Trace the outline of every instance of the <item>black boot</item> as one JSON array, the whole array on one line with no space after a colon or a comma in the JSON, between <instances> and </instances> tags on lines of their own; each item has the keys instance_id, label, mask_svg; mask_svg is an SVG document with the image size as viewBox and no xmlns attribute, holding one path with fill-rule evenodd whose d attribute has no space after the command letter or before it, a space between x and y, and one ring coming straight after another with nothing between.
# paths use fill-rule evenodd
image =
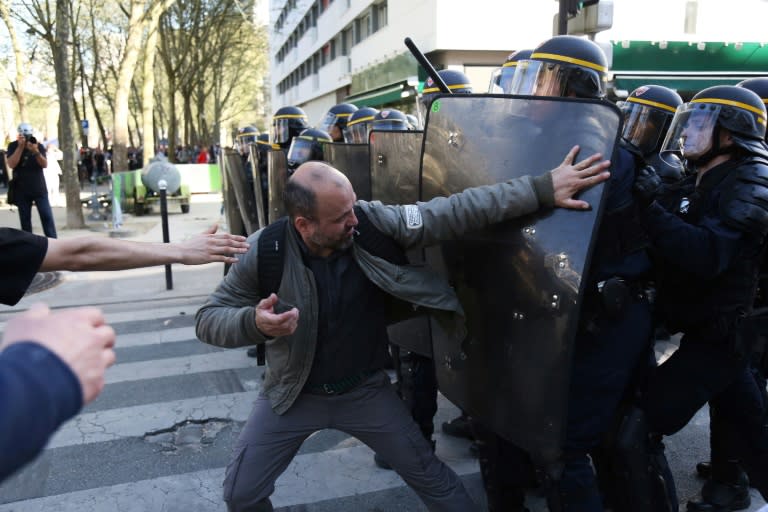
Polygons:
<instances>
[{"instance_id":1,"label":"black boot","mask_svg":"<svg viewBox=\"0 0 768 512\"><path fill-rule=\"evenodd\" d=\"M696 464L696 472L698 477L706 479L710 478L712 473L711 468L711 462L707 461L703 461Z\"/></svg>"},{"instance_id":2,"label":"black boot","mask_svg":"<svg viewBox=\"0 0 768 512\"><path fill-rule=\"evenodd\" d=\"M442 427L442 431L446 434L455 437L462 437L470 440L474 440L474 436L470 417L464 414L448 422L443 422Z\"/></svg>"},{"instance_id":3,"label":"black boot","mask_svg":"<svg viewBox=\"0 0 768 512\"><path fill-rule=\"evenodd\" d=\"M688 512L727 512L749 508L751 502L748 475L735 463L729 463L729 467L725 469L724 474L716 475L707 480L701 491L702 499L688 501L687 508Z\"/></svg>"}]
</instances>

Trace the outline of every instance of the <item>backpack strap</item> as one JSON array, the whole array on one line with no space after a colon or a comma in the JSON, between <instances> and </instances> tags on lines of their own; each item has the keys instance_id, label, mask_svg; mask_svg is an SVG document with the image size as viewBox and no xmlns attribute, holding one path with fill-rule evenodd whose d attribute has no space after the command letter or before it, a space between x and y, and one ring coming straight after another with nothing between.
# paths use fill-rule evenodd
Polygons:
<instances>
[{"instance_id":1,"label":"backpack strap","mask_svg":"<svg viewBox=\"0 0 768 512\"><path fill-rule=\"evenodd\" d=\"M283 217L264 228L258 240L258 268L259 292L262 297L267 297L272 293L277 293L280 285L283 271L285 234L288 222L288 217Z\"/></svg>"}]
</instances>

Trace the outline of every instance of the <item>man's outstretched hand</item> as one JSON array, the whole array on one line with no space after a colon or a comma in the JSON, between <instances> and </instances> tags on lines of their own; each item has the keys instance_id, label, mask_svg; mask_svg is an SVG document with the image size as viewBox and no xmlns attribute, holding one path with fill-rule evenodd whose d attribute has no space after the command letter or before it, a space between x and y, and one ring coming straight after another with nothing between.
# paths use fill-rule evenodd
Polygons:
<instances>
[{"instance_id":1,"label":"man's outstretched hand","mask_svg":"<svg viewBox=\"0 0 768 512\"><path fill-rule=\"evenodd\" d=\"M178 244L181 248L181 263L189 265L203 264L214 262L237 263L235 255L247 252L249 246L245 237L224 233L216 234L218 226L214 225L203 233Z\"/></svg>"},{"instance_id":2,"label":"man's outstretched hand","mask_svg":"<svg viewBox=\"0 0 768 512\"><path fill-rule=\"evenodd\" d=\"M602 155L597 153L575 164L573 162L579 151L579 146L574 146L566 156L561 165L550 171L553 183L555 202L555 206L574 209L589 209L590 205L585 201L574 199L575 195L583 189L593 186L608 179L610 174L607 170L611 163L605 159L601 161Z\"/></svg>"}]
</instances>

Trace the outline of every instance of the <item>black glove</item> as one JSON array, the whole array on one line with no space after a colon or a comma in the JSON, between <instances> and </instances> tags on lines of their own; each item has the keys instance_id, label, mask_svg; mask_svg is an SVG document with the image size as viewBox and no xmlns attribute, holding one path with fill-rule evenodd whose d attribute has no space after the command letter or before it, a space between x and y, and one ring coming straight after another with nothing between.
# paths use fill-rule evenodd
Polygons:
<instances>
[{"instance_id":1,"label":"black glove","mask_svg":"<svg viewBox=\"0 0 768 512\"><path fill-rule=\"evenodd\" d=\"M633 188L633 193L635 200L640 207L647 207L652 203L662 188L662 181L652 166L646 166L639 170L636 176Z\"/></svg>"}]
</instances>

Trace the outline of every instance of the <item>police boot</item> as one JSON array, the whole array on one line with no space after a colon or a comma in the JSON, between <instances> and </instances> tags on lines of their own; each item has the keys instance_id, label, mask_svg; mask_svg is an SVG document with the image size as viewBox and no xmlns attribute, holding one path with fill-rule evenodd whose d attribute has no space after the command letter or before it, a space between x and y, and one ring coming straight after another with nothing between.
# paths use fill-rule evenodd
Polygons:
<instances>
[{"instance_id":1,"label":"police boot","mask_svg":"<svg viewBox=\"0 0 768 512\"><path fill-rule=\"evenodd\" d=\"M379 468L387 470L391 470L392 468L384 459L379 453L374 453L374 462ZM436 449L436 441L434 440L428 439L428 442L430 442L432 451L434 453Z\"/></svg>"},{"instance_id":2,"label":"police boot","mask_svg":"<svg viewBox=\"0 0 768 512\"><path fill-rule=\"evenodd\" d=\"M443 422L442 426L442 430L444 433L453 437L462 437L470 440L474 440L474 436L472 428L471 418L467 414L463 414L449 422Z\"/></svg>"},{"instance_id":3,"label":"police boot","mask_svg":"<svg viewBox=\"0 0 768 512\"><path fill-rule=\"evenodd\" d=\"M711 477L712 471L711 466L711 462L707 461L703 461L696 464L696 470L697 476L701 478L708 479Z\"/></svg>"},{"instance_id":4,"label":"police boot","mask_svg":"<svg viewBox=\"0 0 768 512\"><path fill-rule=\"evenodd\" d=\"M749 507L751 503L748 475L735 463L728 463L728 467L723 471L718 471L719 475L713 475L704 485L701 492L702 500L692 500L688 502L687 507L688 512L729 512L733 510L741 510Z\"/></svg>"}]
</instances>

